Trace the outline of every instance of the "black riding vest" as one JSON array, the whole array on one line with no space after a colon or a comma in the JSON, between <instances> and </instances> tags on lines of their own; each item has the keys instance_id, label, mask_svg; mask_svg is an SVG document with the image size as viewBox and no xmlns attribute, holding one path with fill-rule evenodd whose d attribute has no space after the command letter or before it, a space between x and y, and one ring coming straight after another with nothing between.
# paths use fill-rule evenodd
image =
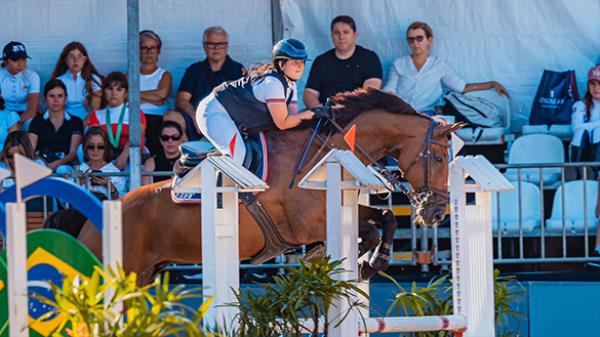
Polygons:
<instances>
[{"instance_id":1,"label":"black riding vest","mask_svg":"<svg viewBox=\"0 0 600 337\"><path fill-rule=\"evenodd\" d=\"M288 89L288 85L284 75L274 70L262 76L245 76L236 81L224 82L213 90L214 95L227 111L235 123L241 131L268 131L276 128L266 103L261 102L257 100L253 93L253 84L257 83L268 76L274 77L282 83L286 96ZM290 104L293 95L290 94L286 99L286 103Z\"/></svg>"}]
</instances>

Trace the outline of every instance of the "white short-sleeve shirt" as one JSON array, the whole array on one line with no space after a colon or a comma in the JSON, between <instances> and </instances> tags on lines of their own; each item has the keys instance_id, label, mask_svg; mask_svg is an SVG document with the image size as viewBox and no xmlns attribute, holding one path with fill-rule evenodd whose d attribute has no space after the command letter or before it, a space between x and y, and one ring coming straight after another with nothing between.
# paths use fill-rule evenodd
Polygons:
<instances>
[{"instance_id":1,"label":"white short-sleeve shirt","mask_svg":"<svg viewBox=\"0 0 600 337\"><path fill-rule=\"evenodd\" d=\"M110 176L110 182L115 186L120 198L126 194L127 190L126 178L123 176ZM90 180L87 180L86 185L86 189L100 193L105 194L108 198L109 194L108 189L106 185L93 185ZM117 173L122 172L110 161L99 170L105 173ZM80 172L84 174L90 173L91 169L86 163L82 163L79 167Z\"/></svg>"},{"instance_id":2,"label":"white short-sleeve shirt","mask_svg":"<svg viewBox=\"0 0 600 337\"><path fill-rule=\"evenodd\" d=\"M88 111L84 104L88 94L85 83L85 79L81 75L81 73L76 74L75 79L72 72L68 71L57 78L63 82L67 89L67 95L66 110L73 115L77 116L83 120L87 117ZM91 88L93 92L101 91L101 80L97 75L93 74L92 77Z\"/></svg>"},{"instance_id":3,"label":"white short-sleeve shirt","mask_svg":"<svg viewBox=\"0 0 600 337\"><path fill-rule=\"evenodd\" d=\"M253 85L253 94L257 100L263 103L282 102L286 102L288 97L292 97L290 104L297 104L297 91L295 82L288 82L287 92L284 92L284 86L278 79L272 76L267 76Z\"/></svg>"},{"instance_id":4,"label":"white short-sleeve shirt","mask_svg":"<svg viewBox=\"0 0 600 337\"><path fill-rule=\"evenodd\" d=\"M429 112L434 110L433 108L441 102L443 91L442 84L452 90L461 92L465 89L466 82L456 75L444 60L436 56L430 56L422 67L418 72L413 62L411 56L405 56L395 60L389 71L388 79L382 90L392 92L402 98L414 108L419 111Z\"/></svg>"},{"instance_id":5,"label":"white short-sleeve shirt","mask_svg":"<svg viewBox=\"0 0 600 337\"><path fill-rule=\"evenodd\" d=\"M5 106L7 110L11 110L20 113L27 110L27 96L30 94L40 93L40 78L38 74L30 69L26 69L14 75L10 74L6 68L2 68L0 71L0 92L5 102Z\"/></svg>"}]
</instances>

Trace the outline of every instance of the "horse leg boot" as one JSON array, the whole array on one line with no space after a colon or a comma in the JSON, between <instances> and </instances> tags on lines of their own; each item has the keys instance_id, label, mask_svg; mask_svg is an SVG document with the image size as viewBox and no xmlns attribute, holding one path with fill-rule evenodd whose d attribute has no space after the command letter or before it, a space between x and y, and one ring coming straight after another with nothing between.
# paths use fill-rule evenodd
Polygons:
<instances>
[{"instance_id":1,"label":"horse leg boot","mask_svg":"<svg viewBox=\"0 0 600 337\"><path fill-rule=\"evenodd\" d=\"M375 224L379 226L383 232L381 240L375 248L374 252L369 261L363 262L360 267L360 276L361 280L367 280L374 276L378 271L382 271L387 269L389 265L390 256L394 235L398 225L394 215L390 210L381 210L365 206L361 206L359 213L365 217L361 223L365 222L371 224Z\"/></svg>"}]
</instances>

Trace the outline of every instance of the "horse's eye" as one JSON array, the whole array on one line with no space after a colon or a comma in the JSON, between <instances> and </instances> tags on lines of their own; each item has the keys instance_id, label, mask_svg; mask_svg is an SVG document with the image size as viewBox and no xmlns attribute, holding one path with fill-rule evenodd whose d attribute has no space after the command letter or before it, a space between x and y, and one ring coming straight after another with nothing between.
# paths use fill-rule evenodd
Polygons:
<instances>
[{"instance_id":1,"label":"horse's eye","mask_svg":"<svg viewBox=\"0 0 600 337\"><path fill-rule=\"evenodd\" d=\"M434 156L434 160L439 163L441 163L439 164L443 163L443 158L438 156Z\"/></svg>"}]
</instances>

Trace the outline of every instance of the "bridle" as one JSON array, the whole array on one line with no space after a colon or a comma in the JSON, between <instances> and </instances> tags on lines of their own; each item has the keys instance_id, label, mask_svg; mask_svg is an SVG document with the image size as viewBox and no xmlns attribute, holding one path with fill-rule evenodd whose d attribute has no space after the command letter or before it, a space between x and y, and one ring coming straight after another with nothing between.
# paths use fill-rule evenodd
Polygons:
<instances>
[{"instance_id":1,"label":"bridle","mask_svg":"<svg viewBox=\"0 0 600 337\"><path fill-rule=\"evenodd\" d=\"M433 139L434 130L440 123L434 119L431 120L423 145L418 155L408 166L405 170L399 169L401 179L405 179L406 175L422 160L425 179L425 184L416 190L412 190L399 180L398 176L389 171L386 167L375 160L356 143L355 147L372 165L378 169L384 178L393 185L394 189L387 188L390 192L394 192L396 188L400 190L406 196L413 207L423 206L427 204L432 196L436 196L442 201L448 201L448 192L443 190L431 187L431 171L433 157L431 149L432 144L434 144L449 148L448 144ZM329 123L335 127L339 132L343 134L344 130L334 119L330 118Z\"/></svg>"}]
</instances>

